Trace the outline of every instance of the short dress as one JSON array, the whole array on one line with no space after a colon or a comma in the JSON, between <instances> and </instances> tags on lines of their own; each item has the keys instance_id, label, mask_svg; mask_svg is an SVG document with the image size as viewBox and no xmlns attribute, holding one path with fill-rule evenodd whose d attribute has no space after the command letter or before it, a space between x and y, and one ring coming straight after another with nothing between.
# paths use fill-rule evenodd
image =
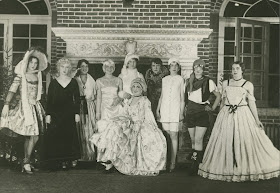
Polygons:
<instances>
[{"instance_id":1,"label":"short dress","mask_svg":"<svg viewBox=\"0 0 280 193\"><path fill-rule=\"evenodd\" d=\"M175 122L179 122L180 108L180 97L181 87L184 83L184 82L183 78L179 75L175 75L175 76L168 75L162 79L162 100L160 109L160 113L161 119L160 117L160 122L166 123Z\"/></svg>"},{"instance_id":2,"label":"short dress","mask_svg":"<svg viewBox=\"0 0 280 193\"><path fill-rule=\"evenodd\" d=\"M45 118L45 112L40 102L41 101L35 100L37 99L38 87L38 81L26 81L27 91L27 96L28 104L31 109L32 115L34 120L33 124L27 126L25 123L25 119L22 102L20 99L14 109L10 109L7 117L1 117L0 126L0 128L7 128L16 133L17 134L25 136L36 136L44 133L45 126L44 122ZM16 93L19 88L20 90L20 94L22 87L21 82L21 77L17 76L16 76L9 90L11 92Z\"/></svg>"}]
</instances>

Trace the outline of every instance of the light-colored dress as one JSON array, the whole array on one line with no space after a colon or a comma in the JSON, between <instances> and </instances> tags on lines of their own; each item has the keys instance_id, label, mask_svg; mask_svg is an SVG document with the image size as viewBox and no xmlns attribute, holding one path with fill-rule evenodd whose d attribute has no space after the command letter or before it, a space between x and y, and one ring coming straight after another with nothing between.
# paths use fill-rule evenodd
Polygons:
<instances>
[{"instance_id":1,"label":"light-colored dress","mask_svg":"<svg viewBox=\"0 0 280 193\"><path fill-rule=\"evenodd\" d=\"M117 116L122 109L122 107L121 105L113 106L112 105L115 99L118 98L118 92L119 86L121 83L121 79L116 77L114 79L108 80L104 78L100 78L96 80L97 89L100 89L101 91L101 120L107 120L115 116Z\"/></svg>"},{"instance_id":2,"label":"light-colored dress","mask_svg":"<svg viewBox=\"0 0 280 193\"><path fill-rule=\"evenodd\" d=\"M123 71L122 72L119 76L122 80L123 82L123 91L125 91L127 93L132 94L131 91L131 84L132 80L134 80L136 78L142 78L144 81L144 78L142 74L137 71L137 69L127 69Z\"/></svg>"},{"instance_id":3,"label":"light-colored dress","mask_svg":"<svg viewBox=\"0 0 280 193\"><path fill-rule=\"evenodd\" d=\"M89 138L94 134L96 127L95 111L96 105L95 106L96 93L96 85L95 80L90 76L92 75L87 74L87 80L85 84L84 85L80 77L81 76L76 77L77 82L79 86L80 95L81 97L80 112L79 133L78 131L79 137L79 139L81 147L81 160L84 161L91 161L95 160L95 152L94 147L90 141L89 142Z\"/></svg>"},{"instance_id":4,"label":"light-colored dress","mask_svg":"<svg viewBox=\"0 0 280 193\"><path fill-rule=\"evenodd\" d=\"M0 128L8 128L12 131L18 134L25 136L35 136L41 134L43 134L44 130L44 126L45 112L41 104L37 99L38 89L38 81L27 81L26 79L26 83L27 91L26 89L27 104L31 110L31 115L33 119L33 123L28 125L27 125L25 121L25 117L22 102L22 100L19 100L18 104L16 105L14 109L10 109L7 117L1 117L0 126ZM22 82L21 78L22 77L16 76L9 90L11 92L16 93L19 88L21 94L22 86Z\"/></svg>"},{"instance_id":5,"label":"light-colored dress","mask_svg":"<svg viewBox=\"0 0 280 193\"><path fill-rule=\"evenodd\" d=\"M142 97L137 103L131 106L129 105L131 101L130 99L125 106L125 110L123 114L108 121L104 121L99 127L100 129L92 138L93 143L99 148L107 149L101 161L105 162L110 160L116 169L120 172L127 175L149 175L151 176L159 174L159 171L165 169L166 161L166 152L167 147L165 138L160 129L158 128L151 109L150 101L146 97Z\"/></svg>"},{"instance_id":6,"label":"light-colored dress","mask_svg":"<svg viewBox=\"0 0 280 193\"><path fill-rule=\"evenodd\" d=\"M279 176L280 170L280 152L275 148L270 140L262 129L258 127L249 107L248 108L246 99L251 100L256 100L244 87L226 86L224 89L222 96L226 98L225 105L221 110L218 115L210 138L201 165L200 163L198 174L202 176L213 180L232 181L238 182L243 181L257 181L260 179L267 179Z\"/></svg>"},{"instance_id":7,"label":"light-colored dress","mask_svg":"<svg viewBox=\"0 0 280 193\"><path fill-rule=\"evenodd\" d=\"M176 75L174 76L168 75L162 79L162 100L160 109L160 113L161 119L160 117L160 122L169 122L167 123L174 122L179 122L180 106L180 99L181 87L184 83L183 79L180 75Z\"/></svg>"}]
</instances>

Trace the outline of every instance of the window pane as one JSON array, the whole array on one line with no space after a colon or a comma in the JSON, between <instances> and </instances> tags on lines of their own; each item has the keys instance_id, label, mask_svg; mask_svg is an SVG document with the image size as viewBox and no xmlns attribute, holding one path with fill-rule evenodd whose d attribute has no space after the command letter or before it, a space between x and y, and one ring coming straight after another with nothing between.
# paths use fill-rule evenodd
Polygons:
<instances>
[{"instance_id":1,"label":"window pane","mask_svg":"<svg viewBox=\"0 0 280 193\"><path fill-rule=\"evenodd\" d=\"M251 68L251 57L243 57L243 63L245 64L245 68L246 70L250 70Z\"/></svg>"},{"instance_id":2,"label":"window pane","mask_svg":"<svg viewBox=\"0 0 280 193\"><path fill-rule=\"evenodd\" d=\"M31 25L31 37L47 37L47 25Z\"/></svg>"},{"instance_id":3,"label":"window pane","mask_svg":"<svg viewBox=\"0 0 280 193\"><path fill-rule=\"evenodd\" d=\"M242 52L245 53L251 53L251 42L243 42L243 48Z\"/></svg>"},{"instance_id":4,"label":"window pane","mask_svg":"<svg viewBox=\"0 0 280 193\"><path fill-rule=\"evenodd\" d=\"M231 65L232 65L234 61L234 57L224 57L224 70L231 71Z\"/></svg>"},{"instance_id":5,"label":"window pane","mask_svg":"<svg viewBox=\"0 0 280 193\"><path fill-rule=\"evenodd\" d=\"M261 86L259 85L263 86L263 72L254 72L253 75L253 84L256 86Z\"/></svg>"},{"instance_id":6,"label":"window pane","mask_svg":"<svg viewBox=\"0 0 280 193\"><path fill-rule=\"evenodd\" d=\"M250 75L250 73L246 72L246 69L244 75L243 73L243 78L249 81L252 81Z\"/></svg>"},{"instance_id":7,"label":"window pane","mask_svg":"<svg viewBox=\"0 0 280 193\"><path fill-rule=\"evenodd\" d=\"M3 51L4 41L4 39L2 38L0 38L0 51Z\"/></svg>"},{"instance_id":8,"label":"window pane","mask_svg":"<svg viewBox=\"0 0 280 193\"><path fill-rule=\"evenodd\" d=\"M0 37L4 37L4 24L0 24Z\"/></svg>"},{"instance_id":9,"label":"window pane","mask_svg":"<svg viewBox=\"0 0 280 193\"><path fill-rule=\"evenodd\" d=\"M225 36L224 34L225 40L235 40L235 27L225 27Z\"/></svg>"},{"instance_id":10,"label":"window pane","mask_svg":"<svg viewBox=\"0 0 280 193\"><path fill-rule=\"evenodd\" d=\"M262 39L262 27L259 27L255 26L254 31L254 37L257 39Z\"/></svg>"},{"instance_id":11,"label":"window pane","mask_svg":"<svg viewBox=\"0 0 280 193\"><path fill-rule=\"evenodd\" d=\"M262 52L262 42L255 42L254 45L254 53L257 54L261 54Z\"/></svg>"},{"instance_id":12,"label":"window pane","mask_svg":"<svg viewBox=\"0 0 280 193\"><path fill-rule=\"evenodd\" d=\"M0 1L0 14L28 14L27 10L26 9L22 4L20 1L14 0L3 0L5 1Z\"/></svg>"},{"instance_id":13,"label":"window pane","mask_svg":"<svg viewBox=\"0 0 280 193\"><path fill-rule=\"evenodd\" d=\"M13 65L15 66L16 65L23 59L24 53L13 53Z\"/></svg>"},{"instance_id":14,"label":"window pane","mask_svg":"<svg viewBox=\"0 0 280 193\"><path fill-rule=\"evenodd\" d=\"M262 97L262 87L255 86L254 89L254 93L256 100L261 100L262 99L261 95Z\"/></svg>"},{"instance_id":15,"label":"window pane","mask_svg":"<svg viewBox=\"0 0 280 193\"><path fill-rule=\"evenodd\" d=\"M31 46L38 46L42 47L46 52L47 48L47 40L45 39L32 39L31 42Z\"/></svg>"},{"instance_id":16,"label":"window pane","mask_svg":"<svg viewBox=\"0 0 280 193\"><path fill-rule=\"evenodd\" d=\"M279 46L280 48L279 40L280 42L279 31L279 25L270 25L270 35L269 58L269 73L278 73L279 75L280 60L279 56L280 50Z\"/></svg>"},{"instance_id":17,"label":"window pane","mask_svg":"<svg viewBox=\"0 0 280 193\"><path fill-rule=\"evenodd\" d=\"M224 55L234 55L234 42L225 42L224 47Z\"/></svg>"},{"instance_id":18,"label":"window pane","mask_svg":"<svg viewBox=\"0 0 280 193\"><path fill-rule=\"evenodd\" d=\"M29 40L27 39L13 39L13 51L26 51L29 47Z\"/></svg>"},{"instance_id":19,"label":"window pane","mask_svg":"<svg viewBox=\"0 0 280 193\"><path fill-rule=\"evenodd\" d=\"M29 25L27 24L14 24L13 27L13 37L29 37Z\"/></svg>"},{"instance_id":20,"label":"window pane","mask_svg":"<svg viewBox=\"0 0 280 193\"><path fill-rule=\"evenodd\" d=\"M26 5L30 11L31 13L31 15L48 15L48 10L46 5L44 1L45 0L39 0L41 1L31 2L27 4Z\"/></svg>"},{"instance_id":21,"label":"window pane","mask_svg":"<svg viewBox=\"0 0 280 193\"><path fill-rule=\"evenodd\" d=\"M280 97L279 94L279 90L280 84L279 86L280 79L279 81L279 76L269 76L268 81L269 85L268 90L269 90L268 95L268 100L270 107L278 107L280 106L279 101Z\"/></svg>"},{"instance_id":22,"label":"window pane","mask_svg":"<svg viewBox=\"0 0 280 193\"><path fill-rule=\"evenodd\" d=\"M255 57L254 60L254 69L257 70L262 70L263 68L262 61L262 57Z\"/></svg>"},{"instance_id":23,"label":"window pane","mask_svg":"<svg viewBox=\"0 0 280 193\"><path fill-rule=\"evenodd\" d=\"M243 27L242 30L243 28L242 33L242 37L248 38L252 38L252 28L250 27Z\"/></svg>"}]
</instances>

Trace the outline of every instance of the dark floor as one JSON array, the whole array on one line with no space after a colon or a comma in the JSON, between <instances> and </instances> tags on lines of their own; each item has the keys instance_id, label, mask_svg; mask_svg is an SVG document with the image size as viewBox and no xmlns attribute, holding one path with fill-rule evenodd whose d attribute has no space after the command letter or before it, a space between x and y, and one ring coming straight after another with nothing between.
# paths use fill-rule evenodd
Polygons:
<instances>
[{"instance_id":1,"label":"dark floor","mask_svg":"<svg viewBox=\"0 0 280 193\"><path fill-rule=\"evenodd\" d=\"M61 193L91 192L102 193L138 193L142 192L155 193L210 193L265 193L280 192L279 178L256 182L230 183L205 179L199 176L188 176L187 171L187 165L182 166L172 173L163 173L156 177L134 176L126 176L116 172L104 175L103 170L98 169L92 164L80 164L80 166L72 170L51 172L46 170L42 170L32 175L23 174L17 169L11 169L8 165L0 163L0 193L36 193L40 192Z\"/></svg>"}]
</instances>

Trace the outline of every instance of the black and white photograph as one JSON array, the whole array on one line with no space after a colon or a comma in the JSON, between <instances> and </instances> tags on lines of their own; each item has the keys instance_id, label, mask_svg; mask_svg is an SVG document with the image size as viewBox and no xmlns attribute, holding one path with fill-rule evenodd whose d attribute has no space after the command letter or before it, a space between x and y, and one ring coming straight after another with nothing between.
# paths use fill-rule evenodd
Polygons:
<instances>
[{"instance_id":1,"label":"black and white photograph","mask_svg":"<svg viewBox=\"0 0 280 193\"><path fill-rule=\"evenodd\" d=\"M280 0L88 0L0 0L0 192L7 193L142 193L280 193L280 188L280 31Z\"/></svg>"}]
</instances>

